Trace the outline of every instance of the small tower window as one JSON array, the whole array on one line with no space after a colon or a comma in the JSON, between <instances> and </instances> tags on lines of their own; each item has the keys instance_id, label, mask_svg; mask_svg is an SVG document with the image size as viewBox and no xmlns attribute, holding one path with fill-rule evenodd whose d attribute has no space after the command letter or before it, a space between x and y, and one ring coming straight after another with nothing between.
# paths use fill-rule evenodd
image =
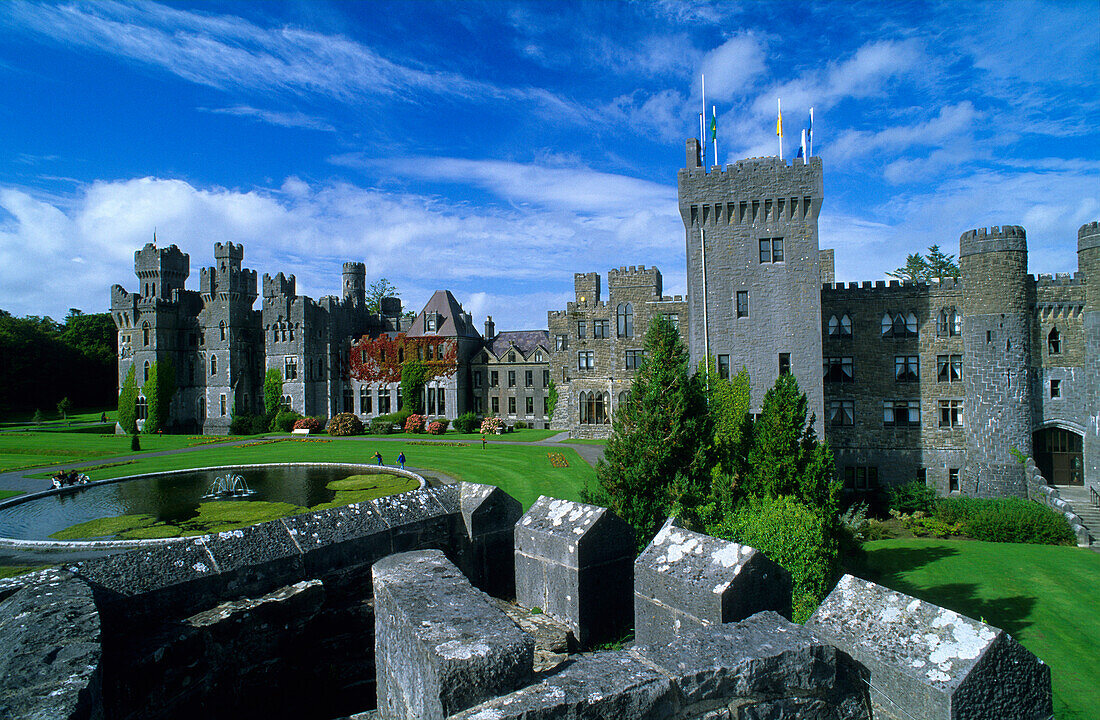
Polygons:
<instances>
[{"instance_id":1,"label":"small tower window","mask_svg":"<svg viewBox=\"0 0 1100 720\"><path fill-rule=\"evenodd\" d=\"M1049 332L1047 340L1048 342L1048 353L1051 355L1057 355L1061 353L1060 334L1056 327Z\"/></svg>"},{"instance_id":2,"label":"small tower window","mask_svg":"<svg viewBox=\"0 0 1100 720\"><path fill-rule=\"evenodd\" d=\"M148 416L148 410L147 399L144 397L138 397L136 401L136 420L146 420Z\"/></svg>"},{"instance_id":3,"label":"small tower window","mask_svg":"<svg viewBox=\"0 0 1100 720\"><path fill-rule=\"evenodd\" d=\"M631 303L618 304L617 313L618 337L633 337L634 332L633 329L634 315Z\"/></svg>"},{"instance_id":4,"label":"small tower window","mask_svg":"<svg viewBox=\"0 0 1100 720\"><path fill-rule=\"evenodd\" d=\"M961 316L956 307L952 306L942 309L939 316L938 329L938 334L942 336L957 336L961 334Z\"/></svg>"},{"instance_id":5,"label":"small tower window","mask_svg":"<svg viewBox=\"0 0 1100 720\"><path fill-rule=\"evenodd\" d=\"M220 324L220 340L225 342L226 338L226 325L223 320Z\"/></svg>"},{"instance_id":6,"label":"small tower window","mask_svg":"<svg viewBox=\"0 0 1100 720\"><path fill-rule=\"evenodd\" d=\"M148 322L144 322L142 327L143 339L143 345L147 347L150 343L150 330Z\"/></svg>"},{"instance_id":7,"label":"small tower window","mask_svg":"<svg viewBox=\"0 0 1100 720\"><path fill-rule=\"evenodd\" d=\"M148 382L149 378L150 370L150 362L145 360L143 370L143 382Z\"/></svg>"},{"instance_id":8,"label":"small tower window","mask_svg":"<svg viewBox=\"0 0 1100 720\"><path fill-rule=\"evenodd\" d=\"M217 360L215 355L212 355L210 359L210 373L212 376L217 374Z\"/></svg>"}]
</instances>

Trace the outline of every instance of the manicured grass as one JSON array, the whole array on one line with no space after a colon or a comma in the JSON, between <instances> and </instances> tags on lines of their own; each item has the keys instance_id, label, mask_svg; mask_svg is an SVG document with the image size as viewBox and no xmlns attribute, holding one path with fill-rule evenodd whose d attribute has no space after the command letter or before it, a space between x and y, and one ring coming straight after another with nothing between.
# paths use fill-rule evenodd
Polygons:
<instances>
[{"instance_id":1,"label":"manicured grass","mask_svg":"<svg viewBox=\"0 0 1100 720\"><path fill-rule=\"evenodd\" d=\"M12 497L23 494L23 491L14 491L0 490L0 500Z\"/></svg>"},{"instance_id":2,"label":"manicured grass","mask_svg":"<svg viewBox=\"0 0 1100 720\"><path fill-rule=\"evenodd\" d=\"M565 439L565 440L558 441L562 443L590 445L606 446L608 440L604 439Z\"/></svg>"},{"instance_id":3,"label":"manicured grass","mask_svg":"<svg viewBox=\"0 0 1100 720\"><path fill-rule=\"evenodd\" d=\"M44 569L51 566L47 565L38 565L30 566L22 565L8 566L0 565L0 578L8 578Z\"/></svg>"},{"instance_id":4,"label":"manicured grass","mask_svg":"<svg viewBox=\"0 0 1100 720\"><path fill-rule=\"evenodd\" d=\"M512 432L499 435L489 434L485 436L488 442L500 441L513 442L538 442L560 433L556 430L534 429L528 428L526 429L519 429ZM448 440L464 440L480 442L481 436L480 432L470 433L461 433L449 431L443 436L425 436L430 438L437 437Z\"/></svg>"},{"instance_id":5,"label":"manicured grass","mask_svg":"<svg viewBox=\"0 0 1100 720\"><path fill-rule=\"evenodd\" d=\"M50 466L105 458L131 455L129 435L103 435L76 433L36 432L21 432L17 433L0 433L0 472L18 469ZM206 440L196 440L195 436L175 435L140 435L141 453L188 447ZM225 438L208 438L224 442Z\"/></svg>"},{"instance_id":6,"label":"manicured grass","mask_svg":"<svg viewBox=\"0 0 1100 720\"><path fill-rule=\"evenodd\" d=\"M5 420L0 423L0 427L7 428L23 426L28 426L32 428L38 427L65 426L72 424L95 422L100 420L102 413L106 412L109 421L115 422L118 414L114 408L101 408L83 409L69 414L66 419L60 419L53 408L47 409L43 407L43 413L46 417L41 426L33 422L33 411L11 413L5 416Z\"/></svg>"},{"instance_id":7,"label":"manicured grass","mask_svg":"<svg viewBox=\"0 0 1100 720\"><path fill-rule=\"evenodd\" d=\"M850 572L1006 630L1051 667L1054 688L1055 716L1063 720L1093 718L1100 701L1100 650L1100 597L1095 593L1100 584L1100 553L1073 547L964 541L915 540L887 540L865 543L865 558L852 561Z\"/></svg>"}]
</instances>

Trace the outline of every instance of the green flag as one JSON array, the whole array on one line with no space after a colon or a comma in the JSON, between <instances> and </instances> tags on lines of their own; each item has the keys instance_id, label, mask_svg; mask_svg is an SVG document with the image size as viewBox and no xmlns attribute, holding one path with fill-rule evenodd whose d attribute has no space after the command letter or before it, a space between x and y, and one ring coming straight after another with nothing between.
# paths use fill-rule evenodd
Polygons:
<instances>
[{"instance_id":1,"label":"green flag","mask_svg":"<svg viewBox=\"0 0 1100 720\"><path fill-rule=\"evenodd\" d=\"M712 114L711 130L712 140L716 141L716 116Z\"/></svg>"}]
</instances>

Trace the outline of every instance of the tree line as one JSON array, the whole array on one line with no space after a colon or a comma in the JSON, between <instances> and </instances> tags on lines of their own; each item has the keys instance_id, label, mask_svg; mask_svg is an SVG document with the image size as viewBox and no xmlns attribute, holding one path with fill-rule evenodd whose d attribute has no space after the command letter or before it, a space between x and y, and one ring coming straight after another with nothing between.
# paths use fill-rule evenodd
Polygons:
<instances>
[{"instance_id":1,"label":"tree line","mask_svg":"<svg viewBox=\"0 0 1100 720\"><path fill-rule=\"evenodd\" d=\"M63 322L58 322L49 317L32 316L18 317L0 309L0 406L4 412L27 412L38 410L51 414L63 398L69 398L73 407L96 408L111 406L115 403L117 382L116 328L109 313L86 314L73 307Z\"/></svg>"}]
</instances>

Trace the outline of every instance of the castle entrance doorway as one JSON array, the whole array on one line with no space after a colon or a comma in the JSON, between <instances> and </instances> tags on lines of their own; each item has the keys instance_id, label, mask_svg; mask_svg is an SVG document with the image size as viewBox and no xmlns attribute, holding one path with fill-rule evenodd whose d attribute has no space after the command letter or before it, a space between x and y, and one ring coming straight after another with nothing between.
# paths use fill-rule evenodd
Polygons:
<instances>
[{"instance_id":1,"label":"castle entrance doorway","mask_svg":"<svg viewBox=\"0 0 1100 720\"><path fill-rule=\"evenodd\" d=\"M1051 485L1083 485L1083 441L1082 436L1070 430L1059 428L1048 428L1036 432L1033 437L1036 466Z\"/></svg>"}]
</instances>

